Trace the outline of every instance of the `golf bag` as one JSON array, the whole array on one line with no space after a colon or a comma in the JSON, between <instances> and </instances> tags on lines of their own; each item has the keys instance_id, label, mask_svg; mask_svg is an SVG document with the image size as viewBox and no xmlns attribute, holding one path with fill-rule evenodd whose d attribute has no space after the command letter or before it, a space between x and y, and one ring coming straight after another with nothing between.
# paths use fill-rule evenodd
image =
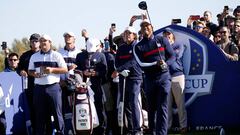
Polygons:
<instances>
[{"instance_id":1,"label":"golf bag","mask_svg":"<svg viewBox=\"0 0 240 135\"><path fill-rule=\"evenodd\" d=\"M86 135L90 135L92 132L94 127L96 127L100 124L99 123L96 110L94 103L94 99L93 97L94 93L91 89L90 86L91 84L88 78L86 82L87 83L83 82L82 73L81 71L76 70L75 69L74 74L70 79L72 84L72 89L75 89L73 96L73 123L76 135L81 134Z\"/></svg>"}]
</instances>

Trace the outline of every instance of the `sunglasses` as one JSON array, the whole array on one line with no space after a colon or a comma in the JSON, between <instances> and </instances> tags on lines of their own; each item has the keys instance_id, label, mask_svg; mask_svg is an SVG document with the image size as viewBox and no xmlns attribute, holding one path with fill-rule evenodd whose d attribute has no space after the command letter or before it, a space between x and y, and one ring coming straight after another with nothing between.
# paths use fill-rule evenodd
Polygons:
<instances>
[{"instance_id":1,"label":"sunglasses","mask_svg":"<svg viewBox=\"0 0 240 135\"><path fill-rule=\"evenodd\" d=\"M9 59L9 61L17 61L19 59Z\"/></svg>"}]
</instances>

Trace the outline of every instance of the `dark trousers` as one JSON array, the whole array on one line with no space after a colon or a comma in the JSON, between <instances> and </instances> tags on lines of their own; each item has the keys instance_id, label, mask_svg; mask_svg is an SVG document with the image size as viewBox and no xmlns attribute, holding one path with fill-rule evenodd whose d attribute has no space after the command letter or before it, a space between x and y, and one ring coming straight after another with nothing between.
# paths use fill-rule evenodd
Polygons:
<instances>
[{"instance_id":1,"label":"dark trousers","mask_svg":"<svg viewBox=\"0 0 240 135\"><path fill-rule=\"evenodd\" d=\"M124 104L124 109L127 119L128 126L127 129L130 134L135 134L139 132L141 132L140 119L141 107L140 109L139 101L138 97L139 97L141 86L141 81L143 80L138 80L126 79L125 93ZM120 91L122 95L123 91L123 78L120 78Z\"/></svg>"},{"instance_id":2,"label":"dark trousers","mask_svg":"<svg viewBox=\"0 0 240 135\"><path fill-rule=\"evenodd\" d=\"M57 130L57 134L62 135L64 134L64 123L62 113L62 91L58 83L50 85L36 85L33 94L33 102L35 114L35 135L42 135L46 134L47 135L51 135L53 130L51 129L55 128ZM51 121L51 116L55 117L54 118L54 122Z\"/></svg>"},{"instance_id":3,"label":"dark trousers","mask_svg":"<svg viewBox=\"0 0 240 135\"><path fill-rule=\"evenodd\" d=\"M0 114L0 135L6 135L6 125L7 125L6 121L5 112L2 112L2 114Z\"/></svg>"},{"instance_id":4,"label":"dark trousers","mask_svg":"<svg viewBox=\"0 0 240 135\"><path fill-rule=\"evenodd\" d=\"M103 108L103 103L102 99L103 95L102 89L100 84L98 83L94 84L94 82L91 86L91 87L94 92L94 104L96 108L97 113L99 121L99 126L93 129L93 133L91 134L96 135L103 135L105 131L104 130L104 123L105 125L104 121Z\"/></svg>"},{"instance_id":5,"label":"dark trousers","mask_svg":"<svg viewBox=\"0 0 240 135\"><path fill-rule=\"evenodd\" d=\"M70 93L67 89L67 87L61 87L62 91L62 110L63 108L62 112L64 120L65 126L65 127L64 131L66 135L69 133L74 133L72 119L73 115L73 111L72 106L70 103L72 100L72 93Z\"/></svg>"},{"instance_id":6,"label":"dark trousers","mask_svg":"<svg viewBox=\"0 0 240 135\"><path fill-rule=\"evenodd\" d=\"M154 77L150 76L146 76L144 82L145 80L145 92L147 97L148 105L148 110L149 128L150 132L155 135L167 135L168 123L168 102L167 104L168 99L168 95L170 91L171 86L171 82L169 73L163 73L162 75Z\"/></svg>"}]
</instances>

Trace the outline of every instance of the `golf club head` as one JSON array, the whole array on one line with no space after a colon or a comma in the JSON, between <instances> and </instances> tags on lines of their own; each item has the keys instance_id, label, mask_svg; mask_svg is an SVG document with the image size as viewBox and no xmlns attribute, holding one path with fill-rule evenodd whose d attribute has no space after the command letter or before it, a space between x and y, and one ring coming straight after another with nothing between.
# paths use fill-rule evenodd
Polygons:
<instances>
[{"instance_id":1,"label":"golf club head","mask_svg":"<svg viewBox=\"0 0 240 135\"><path fill-rule=\"evenodd\" d=\"M146 1L141 1L138 5L139 8L143 10L147 10L147 5Z\"/></svg>"}]
</instances>

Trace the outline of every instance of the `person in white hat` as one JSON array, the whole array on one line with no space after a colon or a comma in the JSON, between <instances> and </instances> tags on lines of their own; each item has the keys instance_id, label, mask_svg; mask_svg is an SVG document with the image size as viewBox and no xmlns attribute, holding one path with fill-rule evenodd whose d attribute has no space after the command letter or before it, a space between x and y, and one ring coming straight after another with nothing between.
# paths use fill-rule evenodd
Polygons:
<instances>
[{"instance_id":1,"label":"person in white hat","mask_svg":"<svg viewBox=\"0 0 240 135\"><path fill-rule=\"evenodd\" d=\"M60 74L68 73L67 66L61 54L51 49L52 47L52 40L50 36L46 35L42 35L39 40L40 42L40 51L33 54L30 59L28 70L29 75L35 78L34 82L35 86L33 92L33 102L34 118L35 122L34 124L35 128L34 133L35 135L52 134L52 131L46 128L51 124L51 117L55 118L54 119L54 127L56 130L58 135L64 135L64 123L62 113L62 91L59 84L60 80Z\"/></svg>"},{"instance_id":2,"label":"person in white hat","mask_svg":"<svg viewBox=\"0 0 240 135\"><path fill-rule=\"evenodd\" d=\"M93 134L96 135L103 135L104 133L104 125L103 106L103 95L102 91L103 91L101 86L102 84L102 79L106 76L107 72L107 64L106 59L104 54L98 51L100 48L100 44L101 46L100 40L96 38L89 38L86 43L87 50L82 52L77 55L76 60L77 69L83 72L83 76L86 80L87 77L90 78L91 84L92 82L91 88L94 92L94 103L97 111L97 115L99 120L99 126L93 129Z\"/></svg>"},{"instance_id":3,"label":"person in white hat","mask_svg":"<svg viewBox=\"0 0 240 135\"><path fill-rule=\"evenodd\" d=\"M72 117L68 117L72 115L72 109L71 104L68 99L71 98L71 95L73 91L69 91L67 88L66 82L69 77L69 76L74 74L74 70L77 66L75 63L76 58L77 54L81 52L80 50L76 48L75 42L76 38L75 34L72 32L65 32L63 35L65 43L65 45L63 48L59 49L59 52L63 57L67 65L68 69L68 73L64 74L61 74L61 79L60 84L63 91L62 94L63 113L63 115L65 123L65 134L72 132L73 133Z\"/></svg>"},{"instance_id":4,"label":"person in white hat","mask_svg":"<svg viewBox=\"0 0 240 135\"><path fill-rule=\"evenodd\" d=\"M142 71L140 67L137 63L133 55L133 46L137 44L137 34L133 26L128 26L125 30L123 35L124 43L118 48L115 61L116 69L117 70L113 72L112 77L113 78L117 77L119 73L119 82L120 94L125 93L125 95L121 95L125 98L124 105L124 112L126 115L128 123L127 130L128 133L132 135L142 135L140 122L141 116L141 109L139 106L138 95L139 97L141 87L142 77ZM123 84L124 78L126 78L126 83L125 92L123 92Z\"/></svg>"}]
</instances>

